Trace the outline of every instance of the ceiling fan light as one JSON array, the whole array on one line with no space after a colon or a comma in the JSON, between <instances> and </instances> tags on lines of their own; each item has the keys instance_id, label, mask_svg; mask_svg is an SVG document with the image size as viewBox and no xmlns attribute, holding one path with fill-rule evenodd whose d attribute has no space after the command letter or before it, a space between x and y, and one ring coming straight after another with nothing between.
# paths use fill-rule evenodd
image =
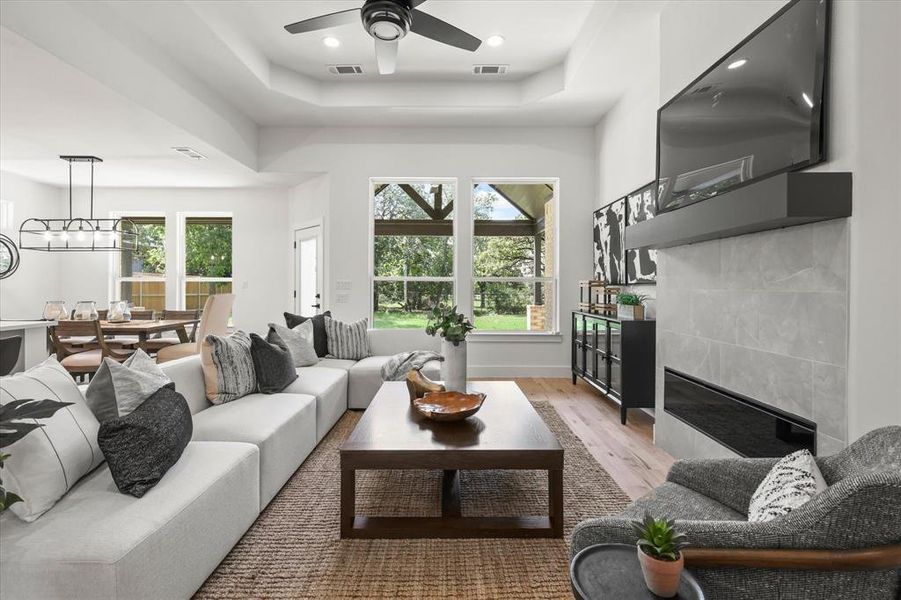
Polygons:
<instances>
[{"instance_id":1,"label":"ceiling fan light","mask_svg":"<svg viewBox=\"0 0 901 600\"><path fill-rule=\"evenodd\" d=\"M497 47L501 46L505 42L505 38L500 35L492 35L485 40L486 44L491 47Z\"/></svg>"}]
</instances>

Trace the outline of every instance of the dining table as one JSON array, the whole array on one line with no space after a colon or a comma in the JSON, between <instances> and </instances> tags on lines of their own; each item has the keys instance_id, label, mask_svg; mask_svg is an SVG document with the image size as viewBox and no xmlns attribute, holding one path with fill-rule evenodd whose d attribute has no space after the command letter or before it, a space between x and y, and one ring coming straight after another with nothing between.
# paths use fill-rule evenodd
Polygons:
<instances>
[{"instance_id":1,"label":"dining table","mask_svg":"<svg viewBox=\"0 0 901 600\"><path fill-rule=\"evenodd\" d=\"M146 351L146 343L151 335L174 331L178 337L181 343L187 343L191 341L185 328L199 323L201 319L163 319L159 320L135 320L116 322L100 320L101 329L105 336L138 336L138 347Z\"/></svg>"}]
</instances>

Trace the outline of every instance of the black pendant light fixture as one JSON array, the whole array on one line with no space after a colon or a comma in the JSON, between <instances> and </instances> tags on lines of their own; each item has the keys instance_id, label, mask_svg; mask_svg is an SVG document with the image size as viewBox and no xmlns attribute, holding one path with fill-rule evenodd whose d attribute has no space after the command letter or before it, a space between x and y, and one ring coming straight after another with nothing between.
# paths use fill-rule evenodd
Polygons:
<instances>
[{"instance_id":1,"label":"black pendant light fixture","mask_svg":"<svg viewBox=\"0 0 901 600\"><path fill-rule=\"evenodd\" d=\"M94 198L94 163L104 162L96 156L64 155L59 157L69 163L69 218L30 218L23 222L19 231L19 249L32 250L52 252L101 251L118 251L135 250L137 246L137 230L135 224L127 219L102 219L94 218L93 210ZM72 173L73 163L85 163L90 163L91 169L90 196L90 210L88 218L74 217L73 210L73 192Z\"/></svg>"}]
</instances>

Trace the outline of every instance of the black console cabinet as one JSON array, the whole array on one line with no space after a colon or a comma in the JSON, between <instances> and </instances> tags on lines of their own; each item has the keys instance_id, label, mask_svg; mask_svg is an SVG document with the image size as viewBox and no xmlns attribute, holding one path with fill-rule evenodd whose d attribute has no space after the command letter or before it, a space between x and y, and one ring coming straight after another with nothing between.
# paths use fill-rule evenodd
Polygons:
<instances>
[{"instance_id":1,"label":"black console cabinet","mask_svg":"<svg viewBox=\"0 0 901 600\"><path fill-rule=\"evenodd\" d=\"M574 385L578 376L621 406L621 423L626 424L628 408L655 408L655 361L656 335L655 320L621 320L615 317L576 311L572 311L572 380Z\"/></svg>"}]
</instances>

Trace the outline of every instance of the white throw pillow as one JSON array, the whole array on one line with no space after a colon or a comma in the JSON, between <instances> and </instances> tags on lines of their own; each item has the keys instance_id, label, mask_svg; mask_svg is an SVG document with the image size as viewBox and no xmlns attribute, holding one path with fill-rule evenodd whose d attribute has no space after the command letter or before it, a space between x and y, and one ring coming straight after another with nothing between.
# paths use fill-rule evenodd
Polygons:
<instances>
[{"instance_id":1,"label":"white throw pillow","mask_svg":"<svg viewBox=\"0 0 901 600\"><path fill-rule=\"evenodd\" d=\"M55 357L50 358L23 373L0 379L0 404L4 405L15 400L30 399L40 400L47 399L73 403L60 409L51 417L40 421L44 426L29 433L3 450L9 457L4 463L2 475L4 488L19 495L24 501L11 505L10 510L26 522L32 522L53 506L81 478L104 461L97 442L99 423L87 405L73 378L57 361Z\"/></svg>"},{"instance_id":2,"label":"white throw pillow","mask_svg":"<svg viewBox=\"0 0 901 600\"><path fill-rule=\"evenodd\" d=\"M297 326L290 328L274 323L269 323L269 332L267 336L267 342L275 344L281 344L287 347L292 356L294 367L300 367L313 366L319 362L319 358L315 351L313 321L307 320Z\"/></svg>"},{"instance_id":3,"label":"white throw pillow","mask_svg":"<svg viewBox=\"0 0 901 600\"><path fill-rule=\"evenodd\" d=\"M132 413L142 402L172 381L152 358L139 348L123 364L107 357L91 380L85 393L86 402L100 423Z\"/></svg>"},{"instance_id":4,"label":"white throw pillow","mask_svg":"<svg viewBox=\"0 0 901 600\"><path fill-rule=\"evenodd\" d=\"M784 515L802 506L828 487L811 453L807 450L800 450L779 460L772 468L753 494L748 511L748 522L763 522L772 520Z\"/></svg>"}]
</instances>

